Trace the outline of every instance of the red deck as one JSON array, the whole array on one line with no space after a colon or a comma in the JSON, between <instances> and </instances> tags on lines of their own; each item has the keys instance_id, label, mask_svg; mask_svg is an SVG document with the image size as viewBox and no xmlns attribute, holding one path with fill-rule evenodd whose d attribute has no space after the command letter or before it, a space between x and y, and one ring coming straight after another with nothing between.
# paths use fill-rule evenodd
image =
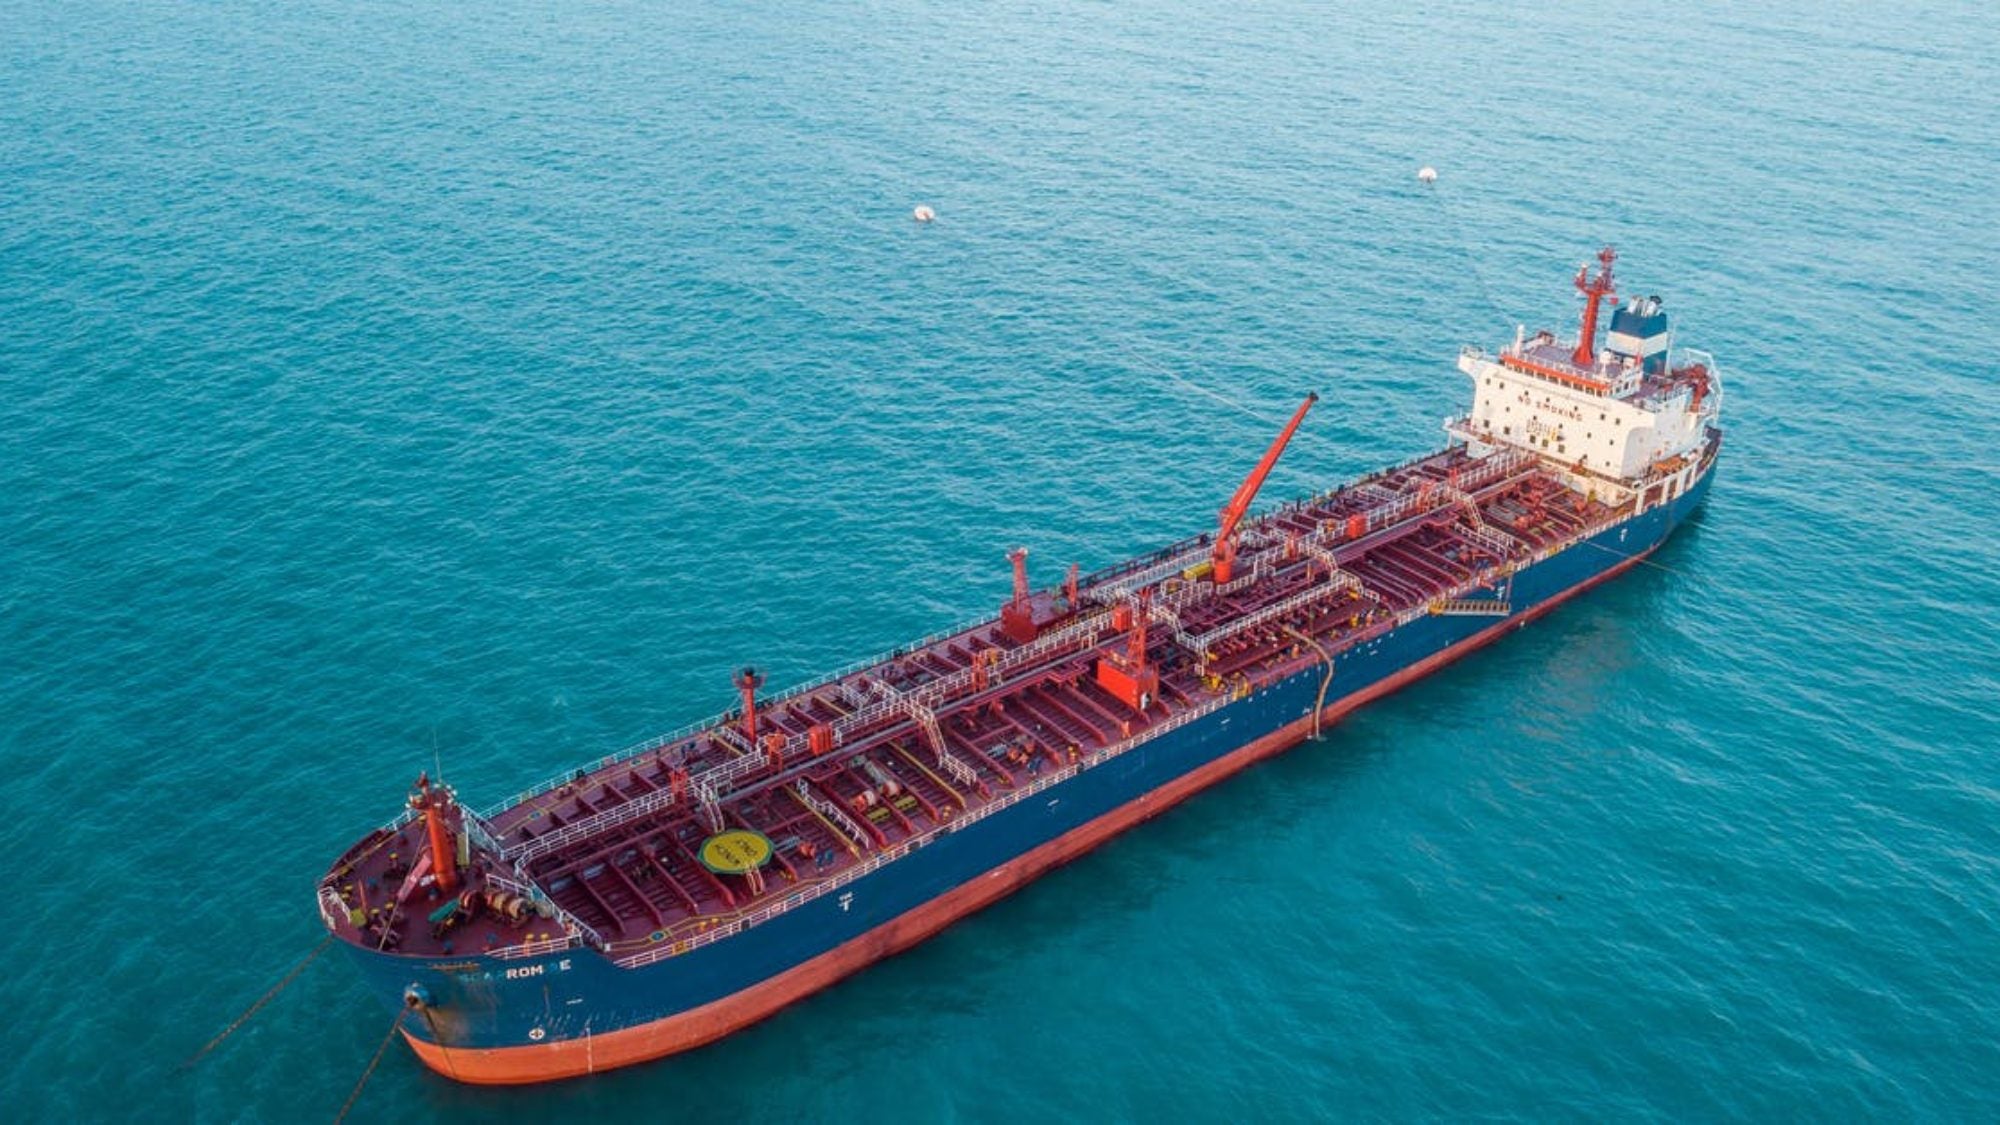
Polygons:
<instances>
[{"instance_id":1,"label":"red deck","mask_svg":"<svg viewBox=\"0 0 2000 1125\"><path fill-rule=\"evenodd\" d=\"M434 927L425 919L439 903L417 893L399 910L393 900L425 848L422 825L406 821L362 840L339 865L321 900L346 939L410 953L487 952L568 938L571 926L619 960L646 958L752 915L1035 782L1038 776L1302 667L1420 612L1504 612L1494 595L1514 567L1624 514L1571 492L1531 457L1513 453L1476 461L1455 447L1330 493L1288 504L1245 526L1234 580L1219 587L1206 577L1207 536L1083 579L1075 595L1039 595L1037 639L1019 641L994 618L845 675L757 703L759 737L753 746L738 715L613 756L472 821L471 884L502 888L531 881L561 910L510 924L488 911L457 928ZM1146 660L1158 673L1158 691L1142 713L1099 683L1099 658L1126 650L1132 616L1147 614ZM775 845L770 864L748 875L716 874L696 858L703 840L722 828L752 828Z\"/></svg>"}]
</instances>

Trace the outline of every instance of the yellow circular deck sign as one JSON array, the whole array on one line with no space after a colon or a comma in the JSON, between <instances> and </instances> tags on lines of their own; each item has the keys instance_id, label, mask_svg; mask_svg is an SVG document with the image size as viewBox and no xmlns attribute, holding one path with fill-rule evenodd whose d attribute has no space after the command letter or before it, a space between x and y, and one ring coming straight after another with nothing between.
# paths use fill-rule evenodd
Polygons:
<instances>
[{"instance_id":1,"label":"yellow circular deck sign","mask_svg":"<svg viewBox=\"0 0 2000 1125\"><path fill-rule=\"evenodd\" d=\"M708 837L699 848L699 859L711 871L724 874L742 874L761 867L770 861L773 853L773 846L768 838L759 833L743 829L732 829Z\"/></svg>"}]
</instances>

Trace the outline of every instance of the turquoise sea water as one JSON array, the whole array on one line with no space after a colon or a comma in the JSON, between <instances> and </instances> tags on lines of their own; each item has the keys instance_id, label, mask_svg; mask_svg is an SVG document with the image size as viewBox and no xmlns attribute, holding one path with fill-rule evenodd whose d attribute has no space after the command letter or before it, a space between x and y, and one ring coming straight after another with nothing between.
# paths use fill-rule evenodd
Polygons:
<instances>
[{"instance_id":1,"label":"turquoise sea water","mask_svg":"<svg viewBox=\"0 0 2000 1125\"><path fill-rule=\"evenodd\" d=\"M1325 398L1266 492L1288 496L1430 448L1468 396L1454 349L1572 318L1574 265L1608 240L1628 292L1662 293L1682 335L1723 361L1730 439L1709 509L1650 566L1125 837L943 935L712 1049L592 1080L520 1092L457 1088L392 1049L356 1108L356 1119L782 1120L1399 1118L1992 1119L2000 1115L2000 568L1994 327L2000 306L2000 20L1991 4L1357 5L955 5L114 3L0 4L0 871L0 1094L8 1119L329 1119L388 1026L345 962L328 956L197 1069L176 1067L319 939L311 882L434 758L473 804L730 703L729 669L754 661L781 686L992 609L1006 594L1005 548L1028 543L1040 582L1201 529L1305 390Z\"/></svg>"}]
</instances>

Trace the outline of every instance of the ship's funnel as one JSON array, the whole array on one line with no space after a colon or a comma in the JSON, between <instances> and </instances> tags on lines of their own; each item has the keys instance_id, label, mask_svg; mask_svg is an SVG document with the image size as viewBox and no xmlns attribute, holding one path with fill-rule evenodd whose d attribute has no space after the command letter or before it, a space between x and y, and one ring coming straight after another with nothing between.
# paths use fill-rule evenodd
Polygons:
<instances>
[{"instance_id":1,"label":"ship's funnel","mask_svg":"<svg viewBox=\"0 0 2000 1125\"><path fill-rule=\"evenodd\" d=\"M1606 339L1606 349L1621 358L1638 358L1648 372L1661 373L1665 370L1670 341L1667 316L1662 309L1660 299L1655 296L1633 299L1614 312Z\"/></svg>"}]
</instances>

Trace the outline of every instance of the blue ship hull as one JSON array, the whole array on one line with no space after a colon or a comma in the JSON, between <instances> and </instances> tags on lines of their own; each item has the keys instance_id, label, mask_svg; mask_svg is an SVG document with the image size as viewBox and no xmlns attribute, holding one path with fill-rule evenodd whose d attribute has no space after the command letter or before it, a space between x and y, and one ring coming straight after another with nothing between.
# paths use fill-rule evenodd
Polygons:
<instances>
[{"instance_id":1,"label":"blue ship hull","mask_svg":"<svg viewBox=\"0 0 2000 1125\"><path fill-rule=\"evenodd\" d=\"M680 1020L677 1050L709 1040L911 943L1135 821L1149 817L1194 790L1305 737L1326 684L1321 720L1335 717L1523 624L1573 593L1624 569L1659 546L1705 499L1713 467L1682 495L1519 570L1512 578L1509 616L1424 614L1334 655L1331 681L1316 663L1110 757L1056 771L986 815L967 820L843 884L737 932L661 951L657 961L623 968L592 948L571 948L534 958L460 957L418 958L351 947L374 992L399 1010L413 984L428 997L422 1010L406 1019L403 1032L429 1063L448 1074L457 1070L455 1059L584 1052L565 1073L588 1072L631 1052L634 1037ZM530 1061L517 1068L520 1082L549 1077ZM496 1080L494 1065L481 1065L479 1080Z\"/></svg>"}]
</instances>

